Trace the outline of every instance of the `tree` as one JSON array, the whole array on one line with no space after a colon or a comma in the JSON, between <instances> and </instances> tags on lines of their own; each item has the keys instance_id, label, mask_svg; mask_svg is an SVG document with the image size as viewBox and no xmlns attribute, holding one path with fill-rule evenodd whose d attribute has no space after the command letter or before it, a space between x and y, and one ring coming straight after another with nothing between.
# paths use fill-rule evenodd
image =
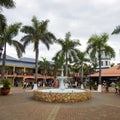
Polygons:
<instances>
[{"instance_id":1,"label":"tree","mask_svg":"<svg viewBox=\"0 0 120 120\"><path fill-rule=\"evenodd\" d=\"M2 73L1 77L2 81L4 78L5 70L6 54L7 44L11 46L14 46L17 52L18 57L21 57L23 52L24 52L24 48L22 44L16 40L14 40L14 37L16 37L19 31L19 29L21 25L21 23L18 23L12 24L8 26L6 22L7 21L2 22L5 24L0 24L0 28L3 28L1 29L0 30L0 44L3 49L3 53L2 68Z\"/></svg>"},{"instance_id":2,"label":"tree","mask_svg":"<svg viewBox=\"0 0 120 120\"><path fill-rule=\"evenodd\" d=\"M77 60L76 58L75 63L77 66L81 66L81 82L83 82L83 78L84 72L83 74L84 70L83 72L84 65L85 63L90 61L86 56L86 52L81 52L80 50L77 54Z\"/></svg>"},{"instance_id":3,"label":"tree","mask_svg":"<svg viewBox=\"0 0 120 120\"><path fill-rule=\"evenodd\" d=\"M46 58L42 57L42 61L40 61L38 62L39 66L39 69L43 69L44 71L44 77L46 75L48 68L49 70L50 64L49 62Z\"/></svg>"},{"instance_id":4,"label":"tree","mask_svg":"<svg viewBox=\"0 0 120 120\"><path fill-rule=\"evenodd\" d=\"M0 0L0 11L1 13L2 7L8 8L7 9L15 7L15 2L12 0ZM0 13L0 33L3 29L4 31L4 28L2 27L4 27L6 23L6 19L4 15Z\"/></svg>"},{"instance_id":5,"label":"tree","mask_svg":"<svg viewBox=\"0 0 120 120\"><path fill-rule=\"evenodd\" d=\"M34 47L33 49L35 52L35 81L37 82L38 66L39 50L39 46L40 42L46 45L47 49L48 47L48 50L51 43L52 45L55 40L56 39L54 35L52 34L54 33L52 33L47 30L48 24L49 21L47 20L39 22L39 20L36 20L38 19L34 16L31 21L32 21L32 26L27 26L27 25L22 27L21 32L25 33L26 34L21 40L23 43L25 48L27 48L25 47L31 43L33 43Z\"/></svg>"},{"instance_id":6,"label":"tree","mask_svg":"<svg viewBox=\"0 0 120 120\"><path fill-rule=\"evenodd\" d=\"M63 60L63 56L55 56L51 59L54 61L54 76L58 75L57 74L58 69L62 67L60 66L63 66L64 61Z\"/></svg>"},{"instance_id":7,"label":"tree","mask_svg":"<svg viewBox=\"0 0 120 120\"><path fill-rule=\"evenodd\" d=\"M58 41L57 41L60 46L61 44L62 49L61 47L61 50L56 53L55 57L58 58L56 57L60 56L64 59L62 60L65 61L66 71L66 76L68 76L68 62L72 62L76 56L76 54L78 50L76 47L80 45L80 44L79 40L75 41L76 40L71 40L70 37L71 37L71 33L70 32L66 33L64 41L63 39L58 39Z\"/></svg>"},{"instance_id":8,"label":"tree","mask_svg":"<svg viewBox=\"0 0 120 120\"><path fill-rule=\"evenodd\" d=\"M79 70L80 72L81 84L82 82L81 87L83 90L84 86L83 88L83 83L84 69L86 67L83 67L87 64L85 63L90 61L89 60L86 56L86 52L78 51L77 54L77 59L75 60L75 64L80 67L81 70Z\"/></svg>"},{"instance_id":9,"label":"tree","mask_svg":"<svg viewBox=\"0 0 120 120\"><path fill-rule=\"evenodd\" d=\"M2 7L4 7L8 9L11 8L15 7L15 2L12 0L0 0L0 9L1 11Z\"/></svg>"},{"instance_id":10,"label":"tree","mask_svg":"<svg viewBox=\"0 0 120 120\"><path fill-rule=\"evenodd\" d=\"M114 58L115 57L115 53L114 49L107 44L107 42L109 38L108 34L106 33L102 33L101 35L97 35L95 34L91 36L87 43L88 45L86 49L88 49L86 51L88 52L91 58L98 58L99 64L99 84L101 84L101 62L102 54L105 53L105 55L109 57L110 58Z\"/></svg>"},{"instance_id":11,"label":"tree","mask_svg":"<svg viewBox=\"0 0 120 120\"><path fill-rule=\"evenodd\" d=\"M13 0L0 0L0 12L2 11L2 7L4 7L8 9L10 8L14 8L15 6L15 4ZM1 25L2 23L3 27L6 22L6 19L4 15L0 13L0 23ZM0 29L2 29L1 27Z\"/></svg>"},{"instance_id":12,"label":"tree","mask_svg":"<svg viewBox=\"0 0 120 120\"><path fill-rule=\"evenodd\" d=\"M112 35L115 34L119 34L120 32L120 25L118 26L113 30Z\"/></svg>"}]
</instances>

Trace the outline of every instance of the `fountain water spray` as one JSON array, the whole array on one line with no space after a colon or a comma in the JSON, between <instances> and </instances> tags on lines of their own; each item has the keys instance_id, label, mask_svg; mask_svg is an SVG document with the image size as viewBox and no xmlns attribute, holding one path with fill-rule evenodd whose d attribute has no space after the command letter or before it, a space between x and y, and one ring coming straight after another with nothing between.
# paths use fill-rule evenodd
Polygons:
<instances>
[{"instance_id":1,"label":"fountain water spray","mask_svg":"<svg viewBox=\"0 0 120 120\"><path fill-rule=\"evenodd\" d=\"M61 76L56 78L59 80L59 89L65 90L63 89L65 89L64 80L67 79L67 78L68 77L63 75L63 70L64 72L63 65L61 71Z\"/></svg>"}]
</instances>

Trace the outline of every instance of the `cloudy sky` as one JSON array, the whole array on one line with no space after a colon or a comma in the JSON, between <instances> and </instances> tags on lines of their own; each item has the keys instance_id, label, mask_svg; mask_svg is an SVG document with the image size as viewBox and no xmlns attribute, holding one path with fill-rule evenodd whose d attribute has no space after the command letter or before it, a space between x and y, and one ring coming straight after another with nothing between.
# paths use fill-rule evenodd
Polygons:
<instances>
[{"instance_id":1,"label":"cloudy sky","mask_svg":"<svg viewBox=\"0 0 120 120\"><path fill-rule=\"evenodd\" d=\"M109 34L109 40L108 44L115 49L116 55L115 61L119 62L120 56L119 52L120 46L120 35L111 35L111 33L114 29L116 26L120 25L120 0L28 0L30 1L24 0L14 0L16 3L16 8L12 9L3 9L2 13L6 16L8 20L8 24L10 24L16 22L22 22L24 26L25 25L30 25L31 23L31 17L36 16L40 21L43 20L49 19L50 21L48 25L48 27L49 31L53 32L57 38L63 38L64 40L65 35L67 32L71 32L71 39L79 39L81 44L83 44L78 48L81 50L85 50L86 46L86 43L91 36L92 34L96 34L100 35L101 33L105 32ZM60 46L54 44L54 45L51 46L49 52L47 49L44 45L40 45L40 52L39 59L41 59L41 57L46 57L49 61L53 57L58 50L60 50ZM31 45L27 47L26 52L23 56L23 57L27 57L36 58L33 56L35 56L33 52L32 45ZM16 53L13 47L8 47L7 52L7 54L16 57ZM23 35L24 34L19 34L19 36L15 39L20 39Z\"/></svg>"}]
</instances>

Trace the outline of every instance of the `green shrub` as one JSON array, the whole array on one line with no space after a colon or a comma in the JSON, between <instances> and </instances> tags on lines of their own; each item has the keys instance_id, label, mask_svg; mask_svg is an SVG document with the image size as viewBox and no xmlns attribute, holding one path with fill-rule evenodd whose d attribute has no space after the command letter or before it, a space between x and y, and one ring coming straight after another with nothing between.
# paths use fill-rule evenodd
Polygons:
<instances>
[{"instance_id":1,"label":"green shrub","mask_svg":"<svg viewBox=\"0 0 120 120\"><path fill-rule=\"evenodd\" d=\"M3 88L11 88L11 80L7 78L8 79L4 79L3 82Z\"/></svg>"}]
</instances>

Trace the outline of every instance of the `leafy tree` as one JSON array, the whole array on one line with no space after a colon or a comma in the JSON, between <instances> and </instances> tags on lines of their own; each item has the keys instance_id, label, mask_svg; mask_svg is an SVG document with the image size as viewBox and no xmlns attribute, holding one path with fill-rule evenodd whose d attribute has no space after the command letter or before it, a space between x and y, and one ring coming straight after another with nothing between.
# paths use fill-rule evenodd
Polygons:
<instances>
[{"instance_id":1,"label":"leafy tree","mask_svg":"<svg viewBox=\"0 0 120 120\"><path fill-rule=\"evenodd\" d=\"M110 58L115 57L115 53L114 49L107 44L108 39L109 37L107 33L102 33L101 35L97 35L95 34L91 36L87 43L88 44L87 49L88 54L89 52L90 57L94 59L95 58L97 58L99 62L99 84L101 84L101 62L102 54L105 53L105 55L109 57Z\"/></svg>"},{"instance_id":2,"label":"leafy tree","mask_svg":"<svg viewBox=\"0 0 120 120\"><path fill-rule=\"evenodd\" d=\"M70 32L66 33L65 38L66 39L58 39L58 41L57 41L60 46L62 47L61 50L56 53L55 57L58 58L56 57L60 56L64 59L62 60L65 61L66 71L66 76L68 76L68 62L72 62L76 56L76 54L78 50L76 47L80 45L80 44L79 40L75 41L76 40L72 40L70 39L71 35Z\"/></svg>"},{"instance_id":3,"label":"leafy tree","mask_svg":"<svg viewBox=\"0 0 120 120\"><path fill-rule=\"evenodd\" d=\"M25 49L26 47L26 46L30 44L31 42L34 46L33 50L35 51L35 81L37 82L38 66L39 50L39 46L40 42L44 44L49 49L51 43L52 45L55 40L56 39L54 35L52 34L54 33L49 32L47 28L48 26L48 22L49 22L48 20L42 21L41 22L34 16L31 21L32 21L32 26L28 26L26 25L22 27L21 31L26 34L21 40L23 42Z\"/></svg>"}]
</instances>

